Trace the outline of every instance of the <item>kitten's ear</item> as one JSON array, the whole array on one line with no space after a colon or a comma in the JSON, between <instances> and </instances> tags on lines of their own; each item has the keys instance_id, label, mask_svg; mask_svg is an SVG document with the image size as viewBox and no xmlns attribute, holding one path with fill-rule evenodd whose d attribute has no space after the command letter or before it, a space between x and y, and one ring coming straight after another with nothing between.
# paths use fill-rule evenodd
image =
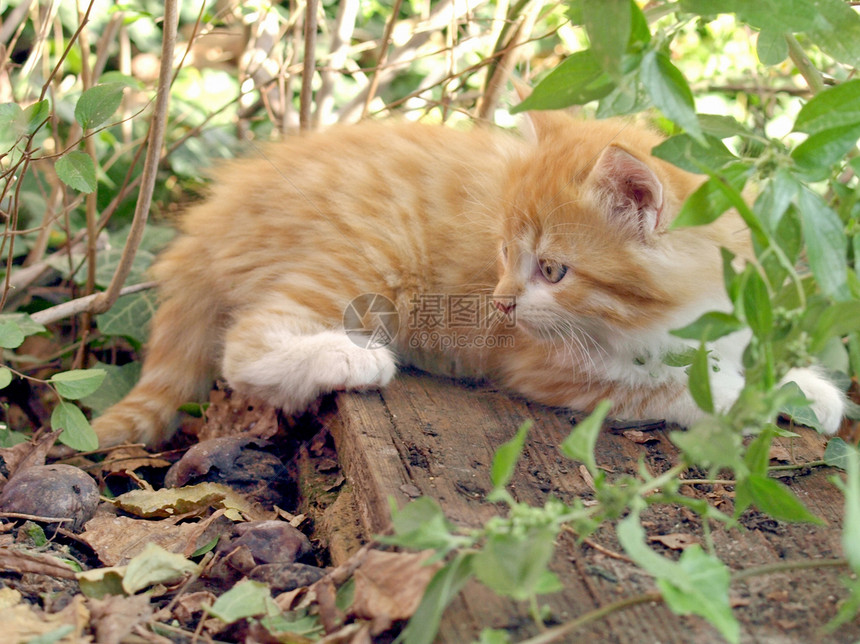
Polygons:
<instances>
[{"instance_id":1,"label":"kitten's ear","mask_svg":"<svg viewBox=\"0 0 860 644\"><path fill-rule=\"evenodd\" d=\"M589 181L597 193L599 203L612 220L644 237L648 236L660 225L664 202L663 187L657 176L651 168L633 155L614 145L610 145L603 151L589 177Z\"/></svg>"}]
</instances>

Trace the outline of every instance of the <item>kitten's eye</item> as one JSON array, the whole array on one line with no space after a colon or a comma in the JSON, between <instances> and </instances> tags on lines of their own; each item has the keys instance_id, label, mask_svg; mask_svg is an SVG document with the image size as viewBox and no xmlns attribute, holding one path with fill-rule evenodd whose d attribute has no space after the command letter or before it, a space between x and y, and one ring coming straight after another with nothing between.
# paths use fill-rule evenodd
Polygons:
<instances>
[{"instance_id":1,"label":"kitten's eye","mask_svg":"<svg viewBox=\"0 0 860 644\"><path fill-rule=\"evenodd\" d=\"M560 281L565 275L567 271L567 267L557 262L549 260L539 260L539 266L542 274L547 281L554 284Z\"/></svg>"}]
</instances>

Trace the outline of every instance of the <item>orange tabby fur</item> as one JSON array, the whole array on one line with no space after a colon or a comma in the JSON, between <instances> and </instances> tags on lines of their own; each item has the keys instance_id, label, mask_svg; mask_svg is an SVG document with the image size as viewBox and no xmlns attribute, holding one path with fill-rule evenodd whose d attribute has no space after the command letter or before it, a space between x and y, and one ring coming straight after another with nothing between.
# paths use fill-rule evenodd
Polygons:
<instances>
[{"instance_id":1,"label":"orange tabby fur","mask_svg":"<svg viewBox=\"0 0 860 644\"><path fill-rule=\"evenodd\" d=\"M615 400L615 415L634 418L657 417L689 423L700 415L686 389L683 369L664 366L661 357L679 346L666 332L689 322L708 309L725 308L719 247L727 247L742 258L751 256L747 231L737 214L729 213L708 227L667 231L668 224L702 179L649 156L659 136L617 119L585 123L555 112L532 115L538 141L529 143L507 133L478 128L467 131L418 124L368 122L299 137L263 149L258 158L230 162L217 173L209 200L190 209L182 221L182 234L153 267L161 298L141 379L129 395L93 422L103 446L134 440L154 445L168 439L177 406L202 395L218 372L235 388L264 398L290 413L301 411L328 391L385 386L400 362L453 376L488 376L537 401L589 411L603 397ZM417 296L489 295L494 292L510 315L497 314L491 324L456 329L458 349L427 342L426 329L406 323ZM350 300L364 293L380 293L396 304L402 325L391 346L375 349L360 348L343 333L342 315ZM829 431L843 408L834 387L807 369L795 379L822 399L816 411L828 414ZM731 404L741 385L739 351L727 346L726 380L715 384L715 399L722 408ZM539 261L552 261L569 271L555 285L541 278Z\"/></svg>"}]
</instances>

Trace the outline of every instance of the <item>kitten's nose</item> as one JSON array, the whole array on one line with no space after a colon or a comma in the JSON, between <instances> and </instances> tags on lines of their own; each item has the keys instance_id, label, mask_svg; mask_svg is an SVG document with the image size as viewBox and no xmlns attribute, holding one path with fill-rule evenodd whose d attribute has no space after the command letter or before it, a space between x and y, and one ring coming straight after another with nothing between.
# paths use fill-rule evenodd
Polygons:
<instances>
[{"instance_id":1,"label":"kitten's nose","mask_svg":"<svg viewBox=\"0 0 860 644\"><path fill-rule=\"evenodd\" d=\"M511 298L502 299L496 298L493 303L496 308L502 313L506 315L511 315L516 305L514 300Z\"/></svg>"}]
</instances>

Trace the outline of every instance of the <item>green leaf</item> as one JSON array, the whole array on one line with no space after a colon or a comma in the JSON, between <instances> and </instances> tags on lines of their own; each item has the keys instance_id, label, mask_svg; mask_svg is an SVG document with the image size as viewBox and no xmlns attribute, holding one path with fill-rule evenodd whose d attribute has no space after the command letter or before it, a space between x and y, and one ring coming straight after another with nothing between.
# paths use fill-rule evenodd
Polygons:
<instances>
[{"instance_id":1,"label":"green leaf","mask_svg":"<svg viewBox=\"0 0 860 644\"><path fill-rule=\"evenodd\" d=\"M714 408L710 382L710 371L708 351L703 343L702 343L694 358L689 370L689 385L690 393L698 406L707 413L714 413Z\"/></svg>"},{"instance_id":2,"label":"green leaf","mask_svg":"<svg viewBox=\"0 0 860 644\"><path fill-rule=\"evenodd\" d=\"M96 172L94 163L90 156L81 151L76 150L68 153L58 159L55 165L57 175L63 183L74 189L84 193L91 193L97 188Z\"/></svg>"},{"instance_id":3,"label":"green leaf","mask_svg":"<svg viewBox=\"0 0 860 644\"><path fill-rule=\"evenodd\" d=\"M532 421L528 420L522 424L514 437L509 441L501 445L495 452L491 469L491 480L494 488L498 489L505 488L513 475L515 467L521 455L526 436L529 430L532 425Z\"/></svg>"},{"instance_id":4,"label":"green leaf","mask_svg":"<svg viewBox=\"0 0 860 644\"><path fill-rule=\"evenodd\" d=\"M90 451L98 448L98 439L89 422L79 408L73 404L61 400L54 409L51 416L51 426L53 430L63 430L59 437L59 442L79 451Z\"/></svg>"},{"instance_id":5,"label":"green leaf","mask_svg":"<svg viewBox=\"0 0 860 644\"><path fill-rule=\"evenodd\" d=\"M153 543L148 543L140 553L135 556L128 562L122 581L122 587L126 593L133 594L143 589L157 584L174 582L179 580L184 576L197 571L197 565L178 554L172 553Z\"/></svg>"},{"instance_id":6,"label":"green leaf","mask_svg":"<svg viewBox=\"0 0 860 644\"><path fill-rule=\"evenodd\" d=\"M551 591L558 590L558 586L546 582L547 567L555 549L556 531L544 527L534 527L522 533L498 533L489 535L482 550L476 553L472 562L472 568L477 578L484 584L498 594L511 597L517 600L525 600L537 594L539 588L549 587Z\"/></svg>"},{"instance_id":7,"label":"green leaf","mask_svg":"<svg viewBox=\"0 0 860 644\"><path fill-rule=\"evenodd\" d=\"M751 442L747 449L744 459L751 473L766 475L770 458L769 453L774 433L772 429L768 427Z\"/></svg>"},{"instance_id":8,"label":"green leaf","mask_svg":"<svg viewBox=\"0 0 860 644\"><path fill-rule=\"evenodd\" d=\"M791 155L800 170L812 180L821 180L828 177L834 164L843 160L848 152L855 147L860 134L860 124L854 124L823 130L815 133L810 136L793 150Z\"/></svg>"},{"instance_id":9,"label":"green leaf","mask_svg":"<svg viewBox=\"0 0 860 644\"><path fill-rule=\"evenodd\" d=\"M530 110L560 109L574 105L583 104L606 96L613 89L613 84L590 50L584 50L573 54L566 59L535 87L531 95L512 109L512 114Z\"/></svg>"},{"instance_id":10,"label":"green leaf","mask_svg":"<svg viewBox=\"0 0 860 644\"><path fill-rule=\"evenodd\" d=\"M775 230L797 194L800 185L794 176L783 168L779 168L769 182L766 182L755 202L755 210L767 229Z\"/></svg>"},{"instance_id":11,"label":"green leaf","mask_svg":"<svg viewBox=\"0 0 860 644\"><path fill-rule=\"evenodd\" d=\"M749 266L745 274L741 289L743 308L743 316L756 337L764 339L770 337L773 331L773 317L770 297L767 286L755 267Z\"/></svg>"},{"instance_id":12,"label":"green leaf","mask_svg":"<svg viewBox=\"0 0 860 644\"><path fill-rule=\"evenodd\" d=\"M704 314L694 322L680 329L671 331L671 334L677 337L696 340L703 342L709 342L745 328L745 324L732 314L718 311L712 311Z\"/></svg>"},{"instance_id":13,"label":"green leaf","mask_svg":"<svg viewBox=\"0 0 860 644\"><path fill-rule=\"evenodd\" d=\"M788 33L806 31L811 23L815 19L817 12L814 2L810 0L756 0L752 2L745 0L740 0L732 3L739 18L752 26L767 31L790 32Z\"/></svg>"},{"instance_id":14,"label":"green leaf","mask_svg":"<svg viewBox=\"0 0 860 644\"><path fill-rule=\"evenodd\" d=\"M809 402L797 383L789 381L782 385L779 390L781 395L780 398L786 400L780 407L779 412L782 414L791 418L794 423L813 428L820 431L820 422L816 415L810 406Z\"/></svg>"},{"instance_id":15,"label":"green leaf","mask_svg":"<svg viewBox=\"0 0 860 644\"><path fill-rule=\"evenodd\" d=\"M662 363L671 367L685 367L691 365L693 362L697 353L697 349L694 347L690 347L680 351L668 353L662 356Z\"/></svg>"},{"instance_id":16,"label":"green leaf","mask_svg":"<svg viewBox=\"0 0 860 644\"><path fill-rule=\"evenodd\" d=\"M624 55L630 38L632 22L631 0L582 0L582 17L594 57L603 70L607 72L612 78L618 78L622 75L621 64Z\"/></svg>"},{"instance_id":17,"label":"green leaf","mask_svg":"<svg viewBox=\"0 0 860 644\"><path fill-rule=\"evenodd\" d=\"M459 552L453 560L435 573L427 587L419 605L406 627L395 640L395 644L432 644L436 637L443 613L448 605L473 575L472 562L475 554Z\"/></svg>"},{"instance_id":18,"label":"green leaf","mask_svg":"<svg viewBox=\"0 0 860 644\"><path fill-rule=\"evenodd\" d=\"M50 103L46 98L29 106L23 110L21 128L26 135L34 134L43 123L50 115Z\"/></svg>"},{"instance_id":19,"label":"green leaf","mask_svg":"<svg viewBox=\"0 0 860 644\"><path fill-rule=\"evenodd\" d=\"M205 611L224 622L229 624L244 618L262 615L278 615L280 611L271 596L271 592L268 586L260 582L248 579L243 579L225 593L221 595L211 607L204 607Z\"/></svg>"},{"instance_id":20,"label":"green leaf","mask_svg":"<svg viewBox=\"0 0 860 644\"><path fill-rule=\"evenodd\" d=\"M855 11L842 0L817 0L815 7L816 11L811 24L811 28L806 29L811 41L825 53L838 61L853 67L860 67L860 18Z\"/></svg>"},{"instance_id":21,"label":"green leaf","mask_svg":"<svg viewBox=\"0 0 860 644\"><path fill-rule=\"evenodd\" d=\"M814 96L799 112L794 125L794 130L810 134L814 134L830 129L860 124L860 79L854 79L827 89Z\"/></svg>"},{"instance_id":22,"label":"green leaf","mask_svg":"<svg viewBox=\"0 0 860 644\"><path fill-rule=\"evenodd\" d=\"M758 35L756 42L756 51L760 62L765 65L778 65L788 57L788 45L785 37L785 33L779 31L763 30Z\"/></svg>"},{"instance_id":23,"label":"green leaf","mask_svg":"<svg viewBox=\"0 0 860 644\"><path fill-rule=\"evenodd\" d=\"M742 444L740 434L725 420L718 417L709 416L701 419L686 431L682 432L672 432L669 439L682 451L689 462L705 467L711 466L718 467L729 467L735 469L743 467L743 462L741 458Z\"/></svg>"},{"instance_id":24,"label":"green leaf","mask_svg":"<svg viewBox=\"0 0 860 644\"><path fill-rule=\"evenodd\" d=\"M860 330L860 301L851 300L846 302L836 302L827 307L817 319L811 338L810 351L816 354L822 350L831 338L840 338L856 331Z\"/></svg>"},{"instance_id":25,"label":"green leaf","mask_svg":"<svg viewBox=\"0 0 860 644\"><path fill-rule=\"evenodd\" d=\"M844 487L845 503L842 539L843 552L855 574L860 572L860 454L856 448L851 447L844 458L845 468L847 473L846 482Z\"/></svg>"},{"instance_id":26,"label":"green leaf","mask_svg":"<svg viewBox=\"0 0 860 644\"><path fill-rule=\"evenodd\" d=\"M698 114L699 121L702 128L705 133L717 138L722 139L735 136L748 137L753 136L752 132L744 125L731 116L714 114Z\"/></svg>"},{"instance_id":27,"label":"green leaf","mask_svg":"<svg viewBox=\"0 0 860 644\"><path fill-rule=\"evenodd\" d=\"M418 550L431 549L446 553L462 544L466 538L454 534L455 528L446 518L439 504L433 499L429 497L421 497L410 502L401 510L392 507L392 524L394 531L394 536L377 536L380 541Z\"/></svg>"},{"instance_id":28,"label":"green leaf","mask_svg":"<svg viewBox=\"0 0 860 644\"><path fill-rule=\"evenodd\" d=\"M77 400L93 393L100 387L106 376L106 371L99 369L83 369L81 370L74 370L55 374L50 380L55 386L59 394L66 399Z\"/></svg>"},{"instance_id":29,"label":"green leaf","mask_svg":"<svg viewBox=\"0 0 860 644\"><path fill-rule=\"evenodd\" d=\"M823 524L822 520L812 514L789 488L775 480L765 475L753 473L738 483L738 489L743 488L758 509L776 519L789 522L801 522Z\"/></svg>"},{"instance_id":30,"label":"green leaf","mask_svg":"<svg viewBox=\"0 0 860 644\"><path fill-rule=\"evenodd\" d=\"M122 336L130 339L142 346L147 341L149 324L157 306L157 295L153 292L143 292L121 297L111 309L96 318L97 326L100 332L107 336Z\"/></svg>"},{"instance_id":31,"label":"green leaf","mask_svg":"<svg viewBox=\"0 0 860 644\"><path fill-rule=\"evenodd\" d=\"M88 408L98 413L102 413L109 407L118 402L129 392L139 379L141 371L141 362L132 362L121 366L100 363L96 363L95 368L105 371L107 375L99 388L91 394L81 398L79 402Z\"/></svg>"},{"instance_id":32,"label":"green leaf","mask_svg":"<svg viewBox=\"0 0 860 644\"><path fill-rule=\"evenodd\" d=\"M619 522L616 531L620 543L629 556L649 574L655 577L659 588L669 608L678 615L695 614L705 618L730 642L738 642L740 638L739 625L732 614L728 594L730 579L730 572L719 559L706 553L698 546L687 548L677 563L659 555L646 545L644 531L641 526L638 511L634 510L626 518Z\"/></svg>"},{"instance_id":33,"label":"green leaf","mask_svg":"<svg viewBox=\"0 0 860 644\"><path fill-rule=\"evenodd\" d=\"M697 118L692 93L683 75L671 62L665 54L652 50L643 56L640 68L640 73L643 84L657 107L668 118L676 123L684 129L695 139L704 143L704 137Z\"/></svg>"},{"instance_id":34,"label":"green leaf","mask_svg":"<svg viewBox=\"0 0 860 644\"><path fill-rule=\"evenodd\" d=\"M728 164L739 160L718 138L708 135L703 135L707 145L702 144L687 133L671 137L652 149L652 155L667 161L689 172L696 173L702 173L704 168L716 171Z\"/></svg>"},{"instance_id":35,"label":"green leaf","mask_svg":"<svg viewBox=\"0 0 860 644\"><path fill-rule=\"evenodd\" d=\"M561 452L568 458L584 463L592 476L597 476L598 470L594 455L594 450L598 436L602 428L604 421L612 406L611 400L602 400L596 407L592 414L577 424L569 435L560 445Z\"/></svg>"},{"instance_id":36,"label":"green leaf","mask_svg":"<svg viewBox=\"0 0 860 644\"><path fill-rule=\"evenodd\" d=\"M96 85L83 92L79 98L75 107L75 118L84 130L92 129L101 125L110 118L119 107L126 84L119 82L108 83Z\"/></svg>"},{"instance_id":37,"label":"green leaf","mask_svg":"<svg viewBox=\"0 0 860 644\"><path fill-rule=\"evenodd\" d=\"M27 639L27 644L53 644L64 640L75 631L75 626L71 624L64 624L46 633Z\"/></svg>"},{"instance_id":38,"label":"green leaf","mask_svg":"<svg viewBox=\"0 0 860 644\"><path fill-rule=\"evenodd\" d=\"M30 316L25 313L11 313L0 315L0 323L11 321L15 323L27 337L28 336L46 331L46 327L43 325L34 321Z\"/></svg>"},{"instance_id":39,"label":"green leaf","mask_svg":"<svg viewBox=\"0 0 860 644\"><path fill-rule=\"evenodd\" d=\"M26 337L24 333L16 321L9 320L0 321L0 347L7 349L13 349L19 347L24 341Z\"/></svg>"},{"instance_id":40,"label":"green leaf","mask_svg":"<svg viewBox=\"0 0 860 644\"><path fill-rule=\"evenodd\" d=\"M6 367L0 366L0 389L4 389L12 382L13 376L12 372Z\"/></svg>"},{"instance_id":41,"label":"green leaf","mask_svg":"<svg viewBox=\"0 0 860 644\"><path fill-rule=\"evenodd\" d=\"M819 195L804 187L798 195L798 209L807 246L807 254L811 270L823 292L837 300L849 300L850 296L847 285L847 272L846 259L847 241L842 222L836 212L829 208Z\"/></svg>"},{"instance_id":42,"label":"green leaf","mask_svg":"<svg viewBox=\"0 0 860 644\"><path fill-rule=\"evenodd\" d=\"M745 163L735 163L726 167L716 176L712 176L695 191L684 203L678 215L670 224L671 229L682 227L706 225L714 221L727 210L733 206L733 202L725 193L726 186L736 191L740 191L746 182L750 170Z\"/></svg>"}]
</instances>

